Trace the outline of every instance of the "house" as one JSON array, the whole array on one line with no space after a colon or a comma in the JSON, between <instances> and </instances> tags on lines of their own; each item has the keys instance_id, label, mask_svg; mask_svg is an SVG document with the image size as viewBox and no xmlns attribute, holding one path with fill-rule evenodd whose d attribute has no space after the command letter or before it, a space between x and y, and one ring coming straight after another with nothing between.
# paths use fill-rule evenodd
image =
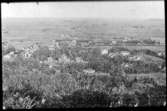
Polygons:
<instances>
[{"instance_id":1,"label":"house","mask_svg":"<svg viewBox=\"0 0 167 111\"><path fill-rule=\"evenodd\" d=\"M2 45L5 49L7 49L9 45L8 42L4 41L3 40Z\"/></svg>"},{"instance_id":2,"label":"house","mask_svg":"<svg viewBox=\"0 0 167 111\"><path fill-rule=\"evenodd\" d=\"M57 40L53 40L51 45L52 46L50 47L55 49L56 48L60 49L60 45L58 41ZM52 49L51 48L51 50L52 50Z\"/></svg>"},{"instance_id":3,"label":"house","mask_svg":"<svg viewBox=\"0 0 167 111\"><path fill-rule=\"evenodd\" d=\"M132 61L140 61L141 59L141 57L139 56L132 56L134 57L129 57L129 60Z\"/></svg>"},{"instance_id":4,"label":"house","mask_svg":"<svg viewBox=\"0 0 167 111\"><path fill-rule=\"evenodd\" d=\"M81 47L85 47L89 46L90 42L89 40L79 40L78 42Z\"/></svg>"},{"instance_id":5,"label":"house","mask_svg":"<svg viewBox=\"0 0 167 111\"><path fill-rule=\"evenodd\" d=\"M124 66L125 68L129 68L129 64L125 64Z\"/></svg>"},{"instance_id":6,"label":"house","mask_svg":"<svg viewBox=\"0 0 167 111\"><path fill-rule=\"evenodd\" d=\"M45 62L41 61L38 63L42 64Z\"/></svg>"},{"instance_id":7,"label":"house","mask_svg":"<svg viewBox=\"0 0 167 111\"><path fill-rule=\"evenodd\" d=\"M70 44L69 43L70 47L75 47L77 45L77 41L76 40L72 40Z\"/></svg>"},{"instance_id":8,"label":"house","mask_svg":"<svg viewBox=\"0 0 167 111\"><path fill-rule=\"evenodd\" d=\"M150 39L145 39L141 42L143 42L143 44L150 45L155 45L156 41L149 38Z\"/></svg>"},{"instance_id":9,"label":"house","mask_svg":"<svg viewBox=\"0 0 167 111\"><path fill-rule=\"evenodd\" d=\"M137 44L141 42L137 40L130 40L126 42L125 41L126 45L133 46L137 45L139 45Z\"/></svg>"},{"instance_id":10,"label":"house","mask_svg":"<svg viewBox=\"0 0 167 111\"><path fill-rule=\"evenodd\" d=\"M162 72L166 72L166 68L165 66L162 70Z\"/></svg>"},{"instance_id":11,"label":"house","mask_svg":"<svg viewBox=\"0 0 167 111\"><path fill-rule=\"evenodd\" d=\"M48 63L51 63L55 60L51 57L48 57L47 59Z\"/></svg>"},{"instance_id":12,"label":"house","mask_svg":"<svg viewBox=\"0 0 167 111\"><path fill-rule=\"evenodd\" d=\"M124 63L121 65L125 68L129 68L133 66L132 64Z\"/></svg>"},{"instance_id":13,"label":"house","mask_svg":"<svg viewBox=\"0 0 167 111\"><path fill-rule=\"evenodd\" d=\"M130 52L126 51L122 51L120 52L122 56L129 56L130 54Z\"/></svg>"},{"instance_id":14,"label":"house","mask_svg":"<svg viewBox=\"0 0 167 111\"><path fill-rule=\"evenodd\" d=\"M59 58L58 62L61 63L68 63L72 61L64 54Z\"/></svg>"},{"instance_id":15,"label":"house","mask_svg":"<svg viewBox=\"0 0 167 111\"><path fill-rule=\"evenodd\" d=\"M43 61L44 62L40 61L41 65L43 63L49 66L49 68L53 68L53 66L56 66L57 61L52 58L53 57L48 57L47 60Z\"/></svg>"},{"instance_id":16,"label":"house","mask_svg":"<svg viewBox=\"0 0 167 111\"><path fill-rule=\"evenodd\" d=\"M88 63L81 58L81 57L76 57L75 59L77 63Z\"/></svg>"},{"instance_id":17,"label":"house","mask_svg":"<svg viewBox=\"0 0 167 111\"><path fill-rule=\"evenodd\" d=\"M117 41L116 40L112 40L111 42L113 45L117 44Z\"/></svg>"},{"instance_id":18,"label":"house","mask_svg":"<svg viewBox=\"0 0 167 111\"><path fill-rule=\"evenodd\" d=\"M109 53L108 56L112 58L113 58L119 54L117 53Z\"/></svg>"},{"instance_id":19,"label":"house","mask_svg":"<svg viewBox=\"0 0 167 111\"><path fill-rule=\"evenodd\" d=\"M91 74L95 73L95 70L91 69L84 69L83 72L87 74Z\"/></svg>"},{"instance_id":20,"label":"house","mask_svg":"<svg viewBox=\"0 0 167 111\"><path fill-rule=\"evenodd\" d=\"M107 55L109 51L107 50L109 49L103 49L101 52L102 55Z\"/></svg>"},{"instance_id":21,"label":"house","mask_svg":"<svg viewBox=\"0 0 167 111\"><path fill-rule=\"evenodd\" d=\"M50 51L54 51L55 50L55 46L52 44L48 46L48 47Z\"/></svg>"},{"instance_id":22,"label":"house","mask_svg":"<svg viewBox=\"0 0 167 111\"><path fill-rule=\"evenodd\" d=\"M123 42L127 42L129 40L125 39L124 38Z\"/></svg>"},{"instance_id":23,"label":"house","mask_svg":"<svg viewBox=\"0 0 167 111\"><path fill-rule=\"evenodd\" d=\"M24 53L23 57L25 58L29 58L33 55L31 54L27 52L28 53Z\"/></svg>"},{"instance_id":24,"label":"house","mask_svg":"<svg viewBox=\"0 0 167 111\"><path fill-rule=\"evenodd\" d=\"M30 58L31 57L33 52L29 49L24 49L24 53L23 51L21 55L25 58Z\"/></svg>"},{"instance_id":25,"label":"house","mask_svg":"<svg viewBox=\"0 0 167 111\"><path fill-rule=\"evenodd\" d=\"M162 52L158 52L158 56L163 56L163 53Z\"/></svg>"},{"instance_id":26,"label":"house","mask_svg":"<svg viewBox=\"0 0 167 111\"><path fill-rule=\"evenodd\" d=\"M101 41L95 41L95 45L98 46L109 46L110 45L110 41L108 40L109 41L103 40L104 41L99 40Z\"/></svg>"}]
</instances>

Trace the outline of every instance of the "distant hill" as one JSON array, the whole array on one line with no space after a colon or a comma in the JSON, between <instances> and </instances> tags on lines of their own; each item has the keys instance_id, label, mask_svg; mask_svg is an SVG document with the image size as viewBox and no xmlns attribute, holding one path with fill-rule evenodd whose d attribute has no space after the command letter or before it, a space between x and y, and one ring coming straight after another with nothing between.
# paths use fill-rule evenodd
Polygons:
<instances>
[{"instance_id":1,"label":"distant hill","mask_svg":"<svg viewBox=\"0 0 167 111\"><path fill-rule=\"evenodd\" d=\"M137 20L123 20L101 19L93 19L85 18L87 19L73 18L60 19L52 18L40 18L36 19L30 18L8 18L2 20L2 29L7 29L7 33L2 33L2 39L7 40L16 41L21 39L26 40L35 40L43 42L46 42L55 39L86 39L104 39L109 40L113 38L124 38L132 37L137 39L156 38L160 39L162 41L166 40L165 39L165 27L164 20L159 19Z\"/></svg>"}]
</instances>

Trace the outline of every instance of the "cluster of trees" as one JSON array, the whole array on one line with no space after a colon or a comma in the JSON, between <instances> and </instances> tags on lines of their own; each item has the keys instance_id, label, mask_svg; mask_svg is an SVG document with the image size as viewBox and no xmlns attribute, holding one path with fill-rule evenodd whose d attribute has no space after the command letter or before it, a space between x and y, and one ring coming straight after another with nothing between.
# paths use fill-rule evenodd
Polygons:
<instances>
[{"instance_id":1,"label":"cluster of trees","mask_svg":"<svg viewBox=\"0 0 167 111\"><path fill-rule=\"evenodd\" d=\"M80 73L72 75L70 74L60 73L50 77L49 75L37 73L38 72L30 72L25 75L18 74L13 76L11 76L6 80L10 83L5 83L8 88L3 90L3 106L8 109L27 108L62 108L85 107L114 107L127 106L131 107L138 106L163 106L166 100L166 86L160 86L155 83L154 80L148 79L132 81L128 81L124 78L120 76L96 76L94 77L86 75Z\"/></svg>"},{"instance_id":2,"label":"cluster of trees","mask_svg":"<svg viewBox=\"0 0 167 111\"><path fill-rule=\"evenodd\" d=\"M21 108L25 108L29 109L34 108L46 108L69 107L103 107L136 106L150 106L155 105L162 106L166 100L166 85L161 86L156 83L157 80L147 78L143 79L137 79L129 81L126 74L131 73L142 73L159 72L155 63L150 64L142 62L136 62L132 63L134 68L129 69L125 69L122 65L123 63L128 62L127 58L120 56L116 56L114 59L104 55L101 55L101 51L99 48L93 49L84 49L70 48L56 49L55 51L51 51L46 47L42 47L34 52L31 58L28 59L24 59L19 55L14 62L3 62L3 104L4 108L10 108L14 109ZM46 65L40 63L40 61L47 60L48 57L53 57L56 61L62 54L66 54L69 58L74 60L78 56L84 58L82 59L89 62L87 63L75 63L75 62L64 64L58 64L61 72L57 72L57 67L50 68ZM82 71L89 68L95 70L96 75L92 74L86 74ZM11 48L3 51L6 53L10 50L16 50ZM109 75L100 75L100 73L109 73Z\"/></svg>"}]
</instances>

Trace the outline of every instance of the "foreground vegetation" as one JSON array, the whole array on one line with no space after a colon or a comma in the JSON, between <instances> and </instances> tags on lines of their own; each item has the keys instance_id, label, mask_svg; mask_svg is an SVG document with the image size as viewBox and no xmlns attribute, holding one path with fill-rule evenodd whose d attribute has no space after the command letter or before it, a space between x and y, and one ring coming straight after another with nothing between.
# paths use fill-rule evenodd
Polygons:
<instances>
[{"instance_id":1,"label":"foreground vegetation","mask_svg":"<svg viewBox=\"0 0 167 111\"><path fill-rule=\"evenodd\" d=\"M132 61L126 56L119 54L116 56L109 56L109 54L102 54L100 48L94 48L84 49L80 47L66 47L56 48L53 50L49 50L48 46L41 46L36 50L32 53L31 57L25 58L24 55L24 50L17 50L12 46L7 48L3 48L2 52L3 56L4 56L10 52L17 52L14 57L9 60L3 60L3 107L6 109L17 109L48 108L63 108L86 107L114 107L127 106L131 107L146 106L162 106L166 105L166 80L162 75L166 73L165 68L165 56L158 56L156 52L149 50L129 50L125 48L118 48L118 47L109 49L108 52L112 53L116 53L122 51L129 51L131 56L140 55L142 52L142 58L137 61ZM138 75L143 74L151 74L153 73L160 74L156 77L145 76L140 77ZM132 80L130 77L130 75L136 75Z\"/></svg>"}]
</instances>

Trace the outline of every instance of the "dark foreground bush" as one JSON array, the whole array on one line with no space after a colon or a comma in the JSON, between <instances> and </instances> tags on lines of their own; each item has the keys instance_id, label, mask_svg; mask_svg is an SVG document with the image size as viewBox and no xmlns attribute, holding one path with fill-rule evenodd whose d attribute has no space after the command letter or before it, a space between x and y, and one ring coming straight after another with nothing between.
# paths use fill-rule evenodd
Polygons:
<instances>
[{"instance_id":1,"label":"dark foreground bush","mask_svg":"<svg viewBox=\"0 0 167 111\"><path fill-rule=\"evenodd\" d=\"M138 100L135 95L125 94L123 97L123 106L124 106L128 107L126 106L131 107L135 106L135 105L138 101Z\"/></svg>"},{"instance_id":2,"label":"dark foreground bush","mask_svg":"<svg viewBox=\"0 0 167 111\"><path fill-rule=\"evenodd\" d=\"M150 88L149 92L148 93L150 97L150 104L153 106L162 106L163 104L166 100L166 86L157 86L154 88Z\"/></svg>"},{"instance_id":3,"label":"dark foreground bush","mask_svg":"<svg viewBox=\"0 0 167 111\"><path fill-rule=\"evenodd\" d=\"M65 108L69 107L65 104L63 102L60 98L56 97L52 97L54 98L47 98L44 104L40 104L42 105L38 107L40 108Z\"/></svg>"},{"instance_id":4,"label":"dark foreground bush","mask_svg":"<svg viewBox=\"0 0 167 111\"><path fill-rule=\"evenodd\" d=\"M65 104L71 107L109 107L110 103L110 100L109 95L105 94L107 93L97 91L93 91L85 89L82 89L78 90L72 93L71 95L67 96L64 97L63 100Z\"/></svg>"},{"instance_id":5,"label":"dark foreground bush","mask_svg":"<svg viewBox=\"0 0 167 111\"><path fill-rule=\"evenodd\" d=\"M7 109L30 109L38 107L40 105L40 101L41 101L43 96L43 92L35 89L28 84L24 84L24 85L23 89L18 89L13 87L9 87L9 89L8 90L3 92L3 106Z\"/></svg>"}]
</instances>

